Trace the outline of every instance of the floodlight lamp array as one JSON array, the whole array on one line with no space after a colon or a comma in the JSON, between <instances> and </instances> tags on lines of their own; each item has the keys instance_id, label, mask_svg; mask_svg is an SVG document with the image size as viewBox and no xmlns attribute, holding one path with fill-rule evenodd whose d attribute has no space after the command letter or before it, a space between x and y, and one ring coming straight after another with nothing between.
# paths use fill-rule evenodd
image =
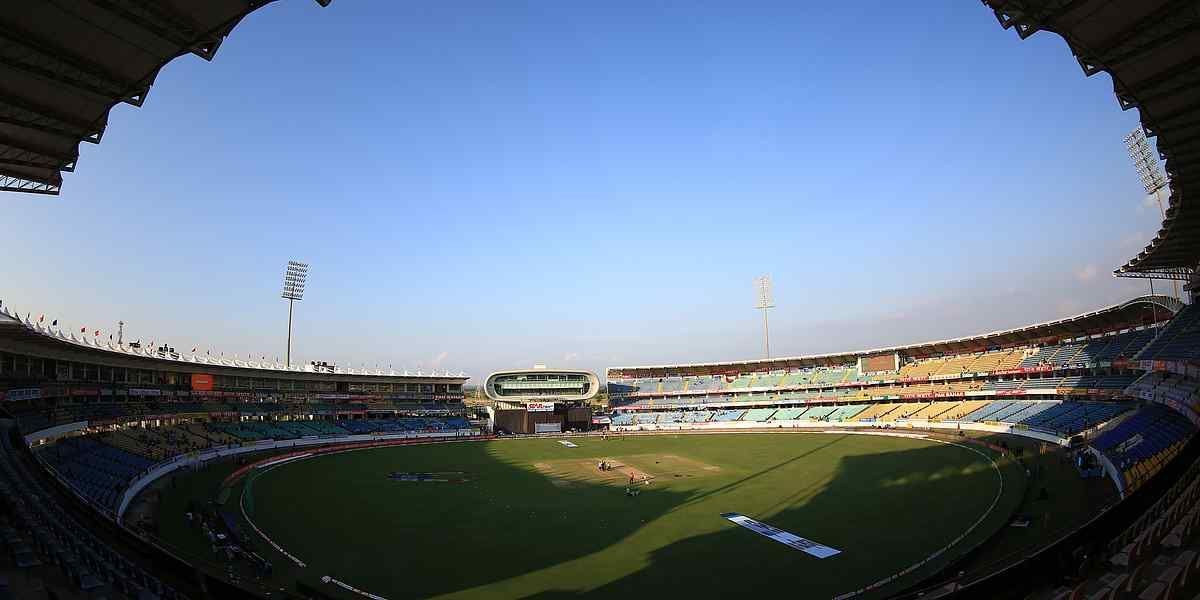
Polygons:
<instances>
[{"instance_id":1,"label":"floodlight lamp array","mask_svg":"<svg viewBox=\"0 0 1200 600\"><path fill-rule=\"evenodd\" d=\"M306 283L308 271L308 264L295 261L289 261L285 273L281 295L282 298L297 301L302 300Z\"/></svg>"}]
</instances>

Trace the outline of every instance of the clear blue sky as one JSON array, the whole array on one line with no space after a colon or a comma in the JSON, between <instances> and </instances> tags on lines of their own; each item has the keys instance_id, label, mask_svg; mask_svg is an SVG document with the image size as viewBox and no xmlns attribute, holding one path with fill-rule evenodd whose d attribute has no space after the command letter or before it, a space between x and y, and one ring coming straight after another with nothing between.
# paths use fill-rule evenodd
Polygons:
<instances>
[{"instance_id":1,"label":"clear blue sky","mask_svg":"<svg viewBox=\"0 0 1200 600\"><path fill-rule=\"evenodd\" d=\"M122 318L132 336L222 352L283 355L287 305L277 297L284 263L293 257L313 264L307 297L297 309L295 354L299 359L464 370L479 380L490 370L541 363L586 367L753 358L761 354L761 323L753 307L755 276L771 273L778 307L771 315L775 355L855 349L969 334L1074 314L1141 294L1145 283L1114 280L1109 273L1147 243L1159 226L1157 208L1148 208L1121 141L1138 116L1118 109L1107 74L1086 79L1061 38L1043 33L1022 42L977 2L879 3L731 2L438 2L340 1L323 10L309 0L287 0L255 12L238 27L211 64L188 56L165 67L143 108L116 107L101 146L85 145L60 198L8 194L0 239L5 264L0 293L6 304L68 324L111 331Z\"/></svg>"}]
</instances>

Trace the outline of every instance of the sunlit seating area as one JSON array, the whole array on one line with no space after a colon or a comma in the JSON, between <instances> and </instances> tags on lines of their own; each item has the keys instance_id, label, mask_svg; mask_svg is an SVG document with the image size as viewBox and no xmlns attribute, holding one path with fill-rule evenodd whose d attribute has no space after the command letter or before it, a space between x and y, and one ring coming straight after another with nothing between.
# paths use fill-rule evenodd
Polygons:
<instances>
[{"instance_id":1,"label":"sunlit seating area","mask_svg":"<svg viewBox=\"0 0 1200 600\"><path fill-rule=\"evenodd\" d=\"M1106 423L1131 410L1134 406L1127 402L1032 400L941 400L931 401L861 403L837 405L829 404L774 408L770 407L739 409L651 411L617 413L612 418L612 425L716 423L736 421L770 423L789 421L838 423L953 422L971 423L984 422L1018 424L1028 429L1070 436Z\"/></svg>"}]
</instances>

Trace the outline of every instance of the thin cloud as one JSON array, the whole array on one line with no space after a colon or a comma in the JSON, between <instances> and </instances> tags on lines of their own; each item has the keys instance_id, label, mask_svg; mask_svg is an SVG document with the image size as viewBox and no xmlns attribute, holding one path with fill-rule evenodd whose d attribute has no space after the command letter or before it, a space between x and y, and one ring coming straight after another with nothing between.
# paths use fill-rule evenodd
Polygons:
<instances>
[{"instance_id":1,"label":"thin cloud","mask_svg":"<svg viewBox=\"0 0 1200 600\"><path fill-rule=\"evenodd\" d=\"M1158 201L1155 195L1145 195L1142 200L1142 201L1138 206L1138 211L1139 213L1151 210L1158 212L1160 211Z\"/></svg>"}]
</instances>

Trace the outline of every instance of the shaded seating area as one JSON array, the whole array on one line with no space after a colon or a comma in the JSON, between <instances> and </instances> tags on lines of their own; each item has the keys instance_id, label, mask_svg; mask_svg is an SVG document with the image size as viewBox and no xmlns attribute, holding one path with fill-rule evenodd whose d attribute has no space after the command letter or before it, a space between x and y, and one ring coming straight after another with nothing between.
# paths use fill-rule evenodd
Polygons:
<instances>
[{"instance_id":1,"label":"shaded seating area","mask_svg":"<svg viewBox=\"0 0 1200 600\"><path fill-rule=\"evenodd\" d=\"M11 598L43 598L62 597L63 591L81 597L138 600L182 600L183 596L174 589L107 544L59 506L53 495L16 455L6 432L0 432L0 496L6 498L8 510L0 513L0 548L12 558L15 568L53 584L45 588L45 595L28 596L29 589L18 590L14 585Z\"/></svg>"},{"instance_id":2,"label":"shaded seating area","mask_svg":"<svg viewBox=\"0 0 1200 600\"><path fill-rule=\"evenodd\" d=\"M89 436L66 438L39 451L39 456L81 495L110 511L115 512L124 490L131 480L155 463L149 459L103 443Z\"/></svg>"},{"instance_id":3,"label":"shaded seating area","mask_svg":"<svg viewBox=\"0 0 1200 600\"><path fill-rule=\"evenodd\" d=\"M1097 425L1108 421L1132 408L1129 404L1121 403L1085 402L1068 402L1055 405L1037 413L1025 416L1019 422L1032 428L1050 431L1066 436L1073 435Z\"/></svg>"},{"instance_id":4,"label":"shaded seating area","mask_svg":"<svg viewBox=\"0 0 1200 600\"><path fill-rule=\"evenodd\" d=\"M1137 489L1161 469L1182 447L1196 431L1192 423L1176 412L1160 405L1148 405L1104 433L1093 442L1092 447L1105 454L1123 475L1128 490Z\"/></svg>"}]
</instances>

